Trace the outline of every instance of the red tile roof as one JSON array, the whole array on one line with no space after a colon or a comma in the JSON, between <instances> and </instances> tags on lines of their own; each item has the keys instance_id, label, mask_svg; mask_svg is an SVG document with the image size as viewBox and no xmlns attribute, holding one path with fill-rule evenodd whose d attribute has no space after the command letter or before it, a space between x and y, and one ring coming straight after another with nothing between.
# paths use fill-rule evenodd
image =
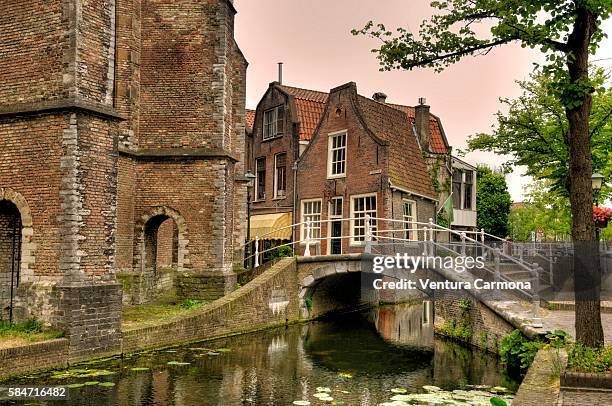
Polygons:
<instances>
[{"instance_id":1,"label":"red tile roof","mask_svg":"<svg viewBox=\"0 0 612 406\"><path fill-rule=\"evenodd\" d=\"M426 164L423 158L411 125L405 112L389 105L358 95L357 99L363 117L368 127L377 137L390 143L389 154L389 178L393 185L426 197L437 198Z\"/></svg>"},{"instance_id":2,"label":"red tile roof","mask_svg":"<svg viewBox=\"0 0 612 406\"><path fill-rule=\"evenodd\" d=\"M279 85L282 90L294 97L300 128L299 139L302 141L310 141L324 111L326 101L328 97L328 93L292 87L291 86Z\"/></svg>"},{"instance_id":3,"label":"red tile roof","mask_svg":"<svg viewBox=\"0 0 612 406\"><path fill-rule=\"evenodd\" d=\"M253 129L255 118L255 110L246 109L246 129L248 133L251 133Z\"/></svg>"},{"instance_id":4,"label":"red tile roof","mask_svg":"<svg viewBox=\"0 0 612 406\"><path fill-rule=\"evenodd\" d=\"M430 113L429 131L430 129L430 146L431 152L442 154L449 152L449 146L445 140L438 118L434 115ZM411 106L407 106L387 103L388 105L393 107L406 113L411 124L414 124L415 118L415 108Z\"/></svg>"}]
</instances>

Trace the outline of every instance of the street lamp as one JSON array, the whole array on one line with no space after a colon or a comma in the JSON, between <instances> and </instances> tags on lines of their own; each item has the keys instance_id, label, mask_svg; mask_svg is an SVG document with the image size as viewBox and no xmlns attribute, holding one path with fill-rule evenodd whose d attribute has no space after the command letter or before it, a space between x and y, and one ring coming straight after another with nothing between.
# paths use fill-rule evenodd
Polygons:
<instances>
[{"instance_id":1,"label":"street lamp","mask_svg":"<svg viewBox=\"0 0 612 406\"><path fill-rule=\"evenodd\" d=\"M250 268L251 261L250 257L251 245L250 231L251 219L251 203L252 199L251 194L251 190L253 187L254 181L256 177L250 170L244 175L247 180L247 234L247 247L246 256L248 260L247 264Z\"/></svg>"},{"instance_id":2,"label":"street lamp","mask_svg":"<svg viewBox=\"0 0 612 406\"><path fill-rule=\"evenodd\" d=\"M595 206L598 207L599 205L599 194L604 182L604 176L597 170L592 175L591 179L592 185L592 189L594 193L595 197ZM599 245L600 233L600 228L596 224L595 228L596 236L596 240Z\"/></svg>"}]
</instances>

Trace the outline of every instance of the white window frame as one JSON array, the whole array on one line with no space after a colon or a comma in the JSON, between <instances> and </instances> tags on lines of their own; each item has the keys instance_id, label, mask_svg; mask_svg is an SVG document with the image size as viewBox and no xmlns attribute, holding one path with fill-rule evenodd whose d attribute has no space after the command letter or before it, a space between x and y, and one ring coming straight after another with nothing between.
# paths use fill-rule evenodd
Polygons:
<instances>
[{"instance_id":1,"label":"white window frame","mask_svg":"<svg viewBox=\"0 0 612 406\"><path fill-rule=\"evenodd\" d=\"M328 205L328 220L330 220L328 223L327 253L329 254L331 252L332 230L332 220L342 220L344 213L344 197L340 196L335 196L330 199ZM342 212L341 214L332 214L333 201L340 200L342 205L340 205ZM341 222L341 238L342 236L342 231L344 223L345 222ZM342 239L340 239L341 243L340 245L342 254Z\"/></svg>"},{"instance_id":2,"label":"white window frame","mask_svg":"<svg viewBox=\"0 0 612 406\"><path fill-rule=\"evenodd\" d=\"M327 178L330 179L338 178L342 178L346 177L348 157L348 134L347 130L343 130L334 132L328 134L328 148L327 171ZM334 163L333 158L333 151L344 149L344 171L340 173L333 174ZM339 148L333 148L333 140L339 136L344 136L344 146Z\"/></svg>"},{"instance_id":3,"label":"white window frame","mask_svg":"<svg viewBox=\"0 0 612 406\"><path fill-rule=\"evenodd\" d=\"M263 114L262 139L267 140L282 136L284 132L284 124L283 127L283 131L279 132L278 128L279 116L279 111L284 111L284 105L281 105L265 110ZM266 120L268 113L271 113L272 119L271 123L267 123ZM267 131L269 124L272 128L271 133ZM283 115L283 121L284 119L284 113Z\"/></svg>"},{"instance_id":4,"label":"white window frame","mask_svg":"<svg viewBox=\"0 0 612 406\"><path fill-rule=\"evenodd\" d=\"M405 239L413 241L417 240L416 236L418 231L414 231L415 227L415 223L417 220L417 205L416 201L408 199L402 199L402 221L403 219L402 228L405 229L413 229L410 231L405 231L403 237ZM405 208L407 204L412 206L412 216L407 216ZM407 219L411 219L408 221Z\"/></svg>"},{"instance_id":5,"label":"white window frame","mask_svg":"<svg viewBox=\"0 0 612 406\"><path fill-rule=\"evenodd\" d=\"M301 219L301 223L303 223L300 228L301 229L300 234L301 235L300 240L304 245L306 236L306 228L304 223L306 222L305 205L309 203L313 203L318 202L319 204L320 210L318 214L319 218L318 225L315 227L313 227L313 223L311 219L311 232L310 237L313 238L321 238L321 225L323 210L322 199L307 199L301 200L300 209ZM319 244L321 240L311 241L311 244ZM318 230L318 237L314 233L315 230ZM311 216L316 214L308 214Z\"/></svg>"},{"instance_id":6,"label":"white window frame","mask_svg":"<svg viewBox=\"0 0 612 406\"><path fill-rule=\"evenodd\" d=\"M377 218L378 202L378 197L377 193L369 193L367 194L354 195L350 196L350 234L351 232L350 245L353 246L361 246L365 245L365 241L359 241L355 240L355 222L356 214L354 208L354 200L358 199L370 197L375 197L375 208L373 217L370 213L370 218ZM376 231L377 227L377 220L372 220L372 232ZM364 213L369 213L365 209Z\"/></svg>"},{"instance_id":7,"label":"white window frame","mask_svg":"<svg viewBox=\"0 0 612 406\"><path fill-rule=\"evenodd\" d=\"M287 152L283 152L274 155L274 191L273 195L274 199L283 199L287 197ZM278 173L277 160L280 155L285 155L285 171L284 175L285 179L284 181L285 187L283 196L278 194L279 189L278 188Z\"/></svg>"}]
</instances>

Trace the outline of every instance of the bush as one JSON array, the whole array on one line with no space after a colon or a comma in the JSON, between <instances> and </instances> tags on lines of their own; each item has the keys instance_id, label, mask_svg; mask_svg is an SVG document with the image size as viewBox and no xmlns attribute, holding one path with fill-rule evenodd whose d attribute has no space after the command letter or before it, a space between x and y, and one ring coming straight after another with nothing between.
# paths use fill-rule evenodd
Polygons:
<instances>
[{"instance_id":1,"label":"bush","mask_svg":"<svg viewBox=\"0 0 612 406\"><path fill-rule=\"evenodd\" d=\"M274 250L272 254L272 259L279 258L287 257L291 257L295 255L294 254L292 248L288 246L281 246Z\"/></svg>"},{"instance_id":2,"label":"bush","mask_svg":"<svg viewBox=\"0 0 612 406\"><path fill-rule=\"evenodd\" d=\"M575 343L569 348L568 368L582 372L608 372L612 371L612 346L597 348L586 347L580 343Z\"/></svg>"},{"instance_id":3,"label":"bush","mask_svg":"<svg viewBox=\"0 0 612 406\"><path fill-rule=\"evenodd\" d=\"M510 371L518 372L523 375L531 365L537 353L544 345L540 340L531 340L525 336L519 331L519 330L515 330L503 338L500 353L502 360Z\"/></svg>"}]
</instances>

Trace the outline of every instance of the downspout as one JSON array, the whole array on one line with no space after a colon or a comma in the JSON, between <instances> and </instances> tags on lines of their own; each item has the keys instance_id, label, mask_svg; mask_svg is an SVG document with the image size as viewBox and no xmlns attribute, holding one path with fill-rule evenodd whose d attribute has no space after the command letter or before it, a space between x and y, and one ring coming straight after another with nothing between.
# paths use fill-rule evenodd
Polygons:
<instances>
[{"instance_id":1,"label":"downspout","mask_svg":"<svg viewBox=\"0 0 612 406\"><path fill-rule=\"evenodd\" d=\"M293 170L293 216L292 220L294 225L300 221L296 221L297 209L297 195L298 197L297 189L298 185L297 180L297 175L298 165L299 159L295 160L292 168ZM296 242L297 234L295 225L292 229L292 242ZM299 149L299 144L298 147ZM295 247L294 250L295 252Z\"/></svg>"}]
</instances>

